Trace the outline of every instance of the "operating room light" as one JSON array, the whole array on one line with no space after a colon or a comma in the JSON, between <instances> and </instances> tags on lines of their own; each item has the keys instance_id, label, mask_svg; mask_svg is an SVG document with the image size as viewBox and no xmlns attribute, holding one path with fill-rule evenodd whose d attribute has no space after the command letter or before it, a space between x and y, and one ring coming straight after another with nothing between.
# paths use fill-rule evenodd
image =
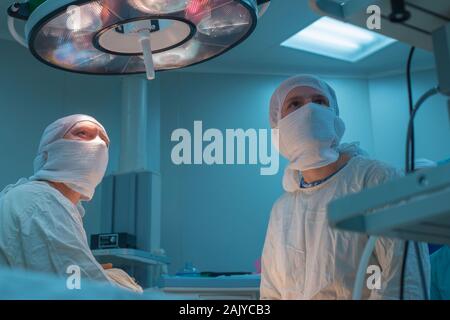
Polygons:
<instances>
[{"instance_id":1,"label":"operating room light","mask_svg":"<svg viewBox=\"0 0 450 320\"><path fill-rule=\"evenodd\" d=\"M153 79L155 72L186 67L212 59L228 51L249 37L256 27L257 21L270 4L270 0L28 0L29 2L15 3L8 12L11 18L26 20L24 43L35 57L44 63L57 68L78 73L113 75L147 73L147 79ZM25 12L25 16L16 13Z\"/></svg>"},{"instance_id":2,"label":"operating room light","mask_svg":"<svg viewBox=\"0 0 450 320\"><path fill-rule=\"evenodd\" d=\"M350 62L357 62L395 42L395 40L365 29L354 26L328 17L322 17L307 27L280 44L285 47L296 49Z\"/></svg>"}]
</instances>

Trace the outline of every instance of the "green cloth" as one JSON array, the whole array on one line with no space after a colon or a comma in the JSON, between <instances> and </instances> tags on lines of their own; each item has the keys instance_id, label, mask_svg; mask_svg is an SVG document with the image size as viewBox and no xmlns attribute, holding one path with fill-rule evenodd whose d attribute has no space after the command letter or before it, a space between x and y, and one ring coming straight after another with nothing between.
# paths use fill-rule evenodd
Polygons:
<instances>
[{"instance_id":1,"label":"green cloth","mask_svg":"<svg viewBox=\"0 0 450 320\"><path fill-rule=\"evenodd\" d=\"M46 1L47 0L29 0L29 4L30 12L32 12L40 5Z\"/></svg>"}]
</instances>

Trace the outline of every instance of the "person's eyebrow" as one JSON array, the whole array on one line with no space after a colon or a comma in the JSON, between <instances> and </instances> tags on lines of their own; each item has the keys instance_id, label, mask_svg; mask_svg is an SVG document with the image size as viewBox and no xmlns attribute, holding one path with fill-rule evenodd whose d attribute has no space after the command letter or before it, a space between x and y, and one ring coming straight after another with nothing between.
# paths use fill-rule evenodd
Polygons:
<instances>
[{"instance_id":1,"label":"person's eyebrow","mask_svg":"<svg viewBox=\"0 0 450 320\"><path fill-rule=\"evenodd\" d=\"M91 127L85 127L79 126L81 127L73 127L75 128L71 129L71 132L73 129L76 133L77 132L81 130L90 130L93 128Z\"/></svg>"}]
</instances>

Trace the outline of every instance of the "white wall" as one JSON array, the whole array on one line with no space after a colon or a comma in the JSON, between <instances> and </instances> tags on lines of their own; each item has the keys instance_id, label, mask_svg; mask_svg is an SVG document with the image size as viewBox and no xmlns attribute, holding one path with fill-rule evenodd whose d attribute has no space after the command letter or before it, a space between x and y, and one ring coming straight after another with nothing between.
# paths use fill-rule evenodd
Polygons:
<instances>
[{"instance_id":1,"label":"white wall","mask_svg":"<svg viewBox=\"0 0 450 320\"><path fill-rule=\"evenodd\" d=\"M376 157L400 168L404 168L405 159L406 131L409 113L405 74L372 79L369 82L371 111L373 130L375 153ZM449 141L450 127L448 107L446 99L442 96L435 96L427 101L421 108L416 117L415 125L416 135L416 158L426 158L437 161L450 157L450 145ZM432 87L437 85L437 80L434 70L413 73L412 78L414 101L417 101L422 94Z\"/></svg>"},{"instance_id":2,"label":"white wall","mask_svg":"<svg viewBox=\"0 0 450 320\"><path fill-rule=\"evenodd\" d=\"M162 148L161 155L163 204L162 213L162 245L172 260L171 272L176 272L188 260L202 270L217 271L254 271L254 262L260 257L271 207L274 202L282 193L281 180L284 164L283 160L278 176L259 176L259 166L251 165L191 165L177 166L173 164L170 157L172 147L177 143L170 141L171 133L178 128L185 128L192 132L194 120L202 120L204 129L215 128L222 130L237 128L268 128L268 103L274 90L284 78L272 76L203 74L185 73L165 73L161 76L161 98L162 120L161 137ZM363 147L373 154L373 145L367 81L355 79L327 79L336 88L342 116L347 124L347 132L343 141L361 141Z\"/></svg>"}]
</instances>

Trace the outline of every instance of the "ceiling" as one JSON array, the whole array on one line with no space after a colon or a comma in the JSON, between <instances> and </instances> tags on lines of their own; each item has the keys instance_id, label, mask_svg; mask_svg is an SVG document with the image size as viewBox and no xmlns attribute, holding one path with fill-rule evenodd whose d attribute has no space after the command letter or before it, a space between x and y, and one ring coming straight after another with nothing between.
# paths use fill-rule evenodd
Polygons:
<instances>
[{"instance_id":1,"label":"ceiling","mask_svg":"<svg viewBox=\"0 0 450 320\"><path fill-rule=\"evenodd\" d=\"M368 77L397 72L404 70L409 50L409 45L398 42L356 63L345 62L280 46L280 43L307 26L320 17L309 8L309 0L272 0L272 3L265 15L261 18L255 31L246 41L222 56L202 64L185 69L187 71L210 72L228 72L274 74L291 74L303 72L345 76ZM417 69L425 69L434 67L433 55L429 52L418 49L415 54L413 66ZM6 26L6 9L14 0L1 0L0 5L0 38L12 41Z\"/></svg>"}]
</instances>

